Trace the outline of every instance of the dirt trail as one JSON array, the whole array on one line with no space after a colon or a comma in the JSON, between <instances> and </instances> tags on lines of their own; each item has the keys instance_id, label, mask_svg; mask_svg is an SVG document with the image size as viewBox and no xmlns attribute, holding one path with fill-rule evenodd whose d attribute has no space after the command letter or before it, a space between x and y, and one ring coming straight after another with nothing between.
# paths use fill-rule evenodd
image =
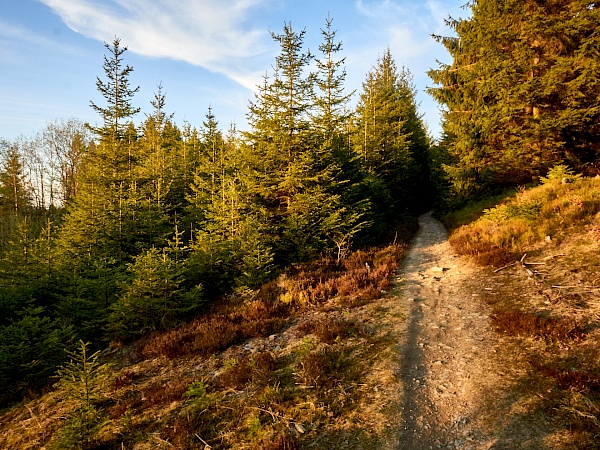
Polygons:
<instances>
[{"instance_id":1,"label":"dirt trail","mask_svg":"<svg viewBox=\"0 0 600 450\"><path fill-rule=\"evenodd\" d=\"M400 301L406 305L405 340L399 348L402 364L400 371L403 386L402 417L398 441L395 448L408 450L437 449L461 449L490 450L522 448L547 448L542 444L545 431L532 418L519 416L518 401L514 388L522 363L502 348L501 338L491 328L488 306L480 298L493 284L483 271L455 255L449 245L445 229L428 213L419 218L420 229L409 249L399 273L400 289Z\"/></svg>"}]
</instances>

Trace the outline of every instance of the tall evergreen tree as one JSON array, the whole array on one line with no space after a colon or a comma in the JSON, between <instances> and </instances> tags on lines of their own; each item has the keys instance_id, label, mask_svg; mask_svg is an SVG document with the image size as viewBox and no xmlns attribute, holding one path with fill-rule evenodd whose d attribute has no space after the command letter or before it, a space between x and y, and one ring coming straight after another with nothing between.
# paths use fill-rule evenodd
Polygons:
<instances>
[{"instance_id":1,"label":"tall evergreen tree","mask_svg":"<svg viewBox=\"0 0 600 450\"><path fill-rule=\"evenodd\" d=\"M388 48L377 64L367 75L357 107L357 114L354 131L354 148L364 169L368 173L367 184L377 215L373 220L386 223L393 222L406 212L416 212L419 206L427 203L427 197L422 190L425 182L425 157L428 147L427 136L422 122L417 113L414 90L411 84L412 80L409 72L405 69L399 72Z\"/></svg>"},{"instance_id":2,"label":"tall evergreen tree","mask_svg":"<svg viewBox=\"0 0 600 450\"><path fill-rule=\"evenodd\" d=\"M340 231L346 228L348 232L359 223L356 215L339 213L344 206L339 193L340 186L347 181L341 172L343 145L343 127L345 119L340 111L347 98L343 93L343 73L336 73L342 63L335 60L334 54L339 49L330 26L326 32L325 57L319 61L317 74L306 73L313 56L302 49L305 31L294 32L290 24L285 24L282 35L273 33L273 37L280 47L272 78L265 76L263 85L259 87L248 114L251 130L245 134L248 147L247 160L254 174L254 185L250 186L257 218L266 218L266 241L273 247L277 263L285 264L310 258L336 248L329 229L335 226ZM318 94L314 92L316 82L323 91Z\"/></svg>"},{"instance_id":3,"label":"tall evergreen tree","mask_svg":"<svg viewBox=\"0 0 600 450\"><path fill-rule=\"evenodd\" d=\"M109 57L105 54L103 68L106 77L105 81L97 76L96 85L98 90L106 102L105 106L99 105L92 101L90 103L91 107L103 118L103 127L93 128L95 132L113 144L121 140L125 134L128 127L128 119L141 110L132 106L132 98L138 91L140 87L130 88L129 76L133 69L130 65L124 65L123 54L127 51L127 47L122 47L120 39L116 37L111 44L105 42L104 44L109 53Z\"/></svg>"},{"instance_id":4,"label":"tall evergreen tree","mask_svg":"<svg viewBox=\"0 0 600 450\"><path fill-rule=\"evenodd\" d=\"M338 261L344 256L351 246L354 236L368 225L363 217L370 207L361 190L362 174L353 153L350 138L350 127L353 112L347 106L354 92L346 93L345 84L346 80L345 59L338 56L342 49L342 43L336 40L336 32L332 27L333 18L327 17L325 28L320 31L323 40L319 47L320 57L315 58L316 71L313 75L314 84L312 118L311 125L316 136L314 140L313 171L319 174L319 183L328 195L328 201L323 205L330 209L321 228L326 236L335 243Z\"/></svg>"},{"instance_id":5,"label":"tall evergreen tree","mask_svg":"<svg viewBox=\"0 0 600 450\"><path fill-rule=\"evenodd\" d=\"M595 80L599 77L597 28L600 24L600 10L597 4L581 0L539 2L535 0L498 2L487 0L477 0L470 3L472 15L469 19L448 21L457 36L452 38L437 37L453 58L452 63L429 72L437 86L429 90L444 108L444 142L449 155L445 169L452 193L464 198L508 186L530 181L558 162L562 161L592 173L597 172L596 162L600 148L596 144L600 121L599 88Z\"/></svg>"},{"instance_id":6,"label":"tall evergreen tree","mask_svg":"<svg viewBox=\"0 0 600 450\"><path fill-rule=\"evenodd\" d=\"M103 60L107 82L98 79L97 87L107 103L106 108L92 103L92 108L102 115L103 127L93 128L98 138L90 146L81 163L77 178L77 194L68 205L67 211L56 240L56 266L63 276L61 298L56 306L70 322L77 325L81 337L98 339L109 313L109 306L116 301L120 290L119 282L128 275L123 266L152 245L145 228L140 225L144 205L137 179L137 167L141 162L141 156L138 132L129 119L139 110L131 105L132 95L138 90L129 88L128 77L132 70L129 66L123 67L123 54L127 48L120 46L120 41L116 38L112 46L106 45L111 55Z\"/></svg>"},{"instance_id":7,"label":"tall evergreen tree","mask_svg":"<svg viewBox=\"0 0 600 450\"><path fill-rule=\"evenodd\" d=\"M307 202L311 186L315 185L311 167L311 149L313 136L309 129L309 110L311 103L312 84L309 75L305 73L312 56L302 50L305 31L295 32L290 24L285 24L282 34L271 34L280 47L280 53L276 58L274 79L266 78L256 94L255 101L251 103L248 117L251 130L244 135L251 150L251 163L256 177L255 194L259 202L255 205L268 211L268 240L276 249L278 260L290 262L298 257L303 258L298 254L314 252L320 244L305 242L313 237L308 230L317 228L318 214L311 214L310 210L321 202Z\"/></svg>"}]
</instances>

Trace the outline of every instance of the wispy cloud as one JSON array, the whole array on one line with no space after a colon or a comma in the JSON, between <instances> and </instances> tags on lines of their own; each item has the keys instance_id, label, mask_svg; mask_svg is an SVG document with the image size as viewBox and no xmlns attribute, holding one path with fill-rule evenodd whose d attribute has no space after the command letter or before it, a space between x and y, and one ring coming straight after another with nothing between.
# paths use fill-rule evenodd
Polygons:
<instances>
[{"instance_id":1,"label":"wispy cloud","mask_svg":"<svg viewBox=\"0 0 600 450\"><path fill-rule=\"evenodd\" d=\"M11 44L6 46L3 51L8 52L15 42L23 42L43 48L48 48L69 54L74 54L78 52L74 47L51 39L36 33L31 29L18 25L10 24L0 19L0 39L6 39ZM15 53L13 50L11 54Z\"/></svg>"},{"instance_id":2,"label":"wispy cloud","mask_svg":"<svg viewBox=\"0 0 600 450\"><path fill-rule=\"evenodd\" d=\"M96 0L40 0L60 16L67 26L76 32L94 39L111 42L117 35L132 52L149 57L166 58L182 61L225 75L250 89L254 88L260 62L250 61L267 50L268 33L255 27L249 19L262 10L269 0Z\"/></svg>"}]
</instances>

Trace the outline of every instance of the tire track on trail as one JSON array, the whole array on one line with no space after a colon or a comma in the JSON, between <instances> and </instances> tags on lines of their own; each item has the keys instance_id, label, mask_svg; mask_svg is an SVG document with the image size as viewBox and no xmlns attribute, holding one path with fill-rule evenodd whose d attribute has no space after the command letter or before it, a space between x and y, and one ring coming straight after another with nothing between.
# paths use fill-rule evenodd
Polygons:
<instances>
[{"instance_id":1,"label":"tire track on trail","mask_svg":"<svg viewBox=\"0 0 600 450\"><path fill-rule=\"evenodd\" d=\"M504 368L509 362L500 353L500 339L491 329L489 308L478 297L488 281L483 271L455 255L449 244L445 228L428 213L419 218L420 229L409 247L399 272L400 288L399 299L406 304L405 338L398 348L401 356L400 376L402 384L401 420L397 448L407 450L442 449L464 449L485 450L505 448L528 448L514 445L513 439L505 437L513 432L522 433L522 424L511 425L504 419L515 400L510 398L510 377L505 377ZM520 443L527 444L528 437L517 438Z\"/></svg>"}]
</instances>

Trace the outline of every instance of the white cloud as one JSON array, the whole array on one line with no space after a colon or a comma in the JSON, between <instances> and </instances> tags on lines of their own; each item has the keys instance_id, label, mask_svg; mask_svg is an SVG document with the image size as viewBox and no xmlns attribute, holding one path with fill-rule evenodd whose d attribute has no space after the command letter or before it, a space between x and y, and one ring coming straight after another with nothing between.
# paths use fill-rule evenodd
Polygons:
<instances>
[{"instance_id":1,"label":"white cloud","mask_svg":"<svg viewBox=\"0 0 600 450\"><path fill-rule=\"evenodd\" d=\"M14 41L23 42L44 48L49 48L60 51L64 53L75 54L76 50L74 47L58 42L36 33L30 29L22 26L10 24L0 20L0 38L5 38L12 44L7 44L3 51L8 52ZM11 51L11 53L16 53L15 51Z\"/></svg>"},{"instance_id":2,"label":"white cloud","mask_svg":"<svg viewBox=\"0 0 600 450\"><path fill-rule=\"evenodd\" d=\"M267 0L109 0L40 0L60 16L67 26L76 32L94 39L111 42L117 35L130 51L145 56L178 60L202 67L214 72L221 73L250 89L255 87L257 67L252 70L253 63L249 60L264 53L269 36L264 30L255 28L247 19L266 5Z\"/></svg>"}]
</instances>

